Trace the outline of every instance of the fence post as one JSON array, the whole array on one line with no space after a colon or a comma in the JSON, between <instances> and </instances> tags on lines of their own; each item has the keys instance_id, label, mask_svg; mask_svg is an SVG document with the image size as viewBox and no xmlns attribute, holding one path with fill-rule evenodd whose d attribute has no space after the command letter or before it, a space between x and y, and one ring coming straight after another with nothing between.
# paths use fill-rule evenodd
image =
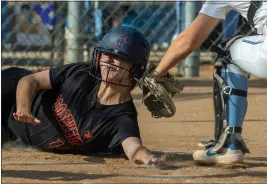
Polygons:
<instances>
[{"instance_id":1,"label":"fence post","mask_svg":"<svg viewBox=\"0 0 267 184\"><path fill-rule=\"evenodd\" d=\"M185 22L185 9L184 11L185 6L185 2L183 1L176 1L176 24L177 22L176 30L176 34L180 34L184 29L185 25L184 26ZM177 70L177 74L180 75L181 73L182 68L184 61L181 62L176 65Z\"/></svg>"},{"instance_id":2,"label":"fence post","mask_svg":"<svg viewBox=\"0 0 267 184\"><path fill-rule=\"evenodd\" d=\"M99 3L100 3L99 1L95 1L94 3L94 7L95 13L94 11L95 20L94 18L95 22L95 36L97 39L101 39L100 38L102 34L102 11L99 7Z\"/></svg>"},{"instance_id":3,"label":"fence post","mask_svg":"<svg viewBox=\"0 0 267 184\"><path fill-rule=\"evenodd\" d=\"M67 39L67 56L68 58L67 59L68 63L78 62L83 61L83 45L82 40L80 36L80 34L82 34L81 24L80 20L81 16L82 4L83 2L76 1L76 2L69 1L68 4L68 25L69 33Z\"/></svg>"},{"instance_id":4,"label":"fence post","mask_svg":"<svg viewBox=\"0 0 267 184\"><path fill-rule=\"evenodd\" d=\"M199 66L200 62L199 58L200 54L198 49L193 52L185 59L184 66L184 76L187 77L198 77L199 75ZM195 1L186 1L185 4L185 27L187 27L192 23L195 18L197 14L197 2Z\"/></svg>"},{"instance_id":5,"label":"fence post","mask_svg":"<svg viewBox=\"0 0 267 184\"><path fill-rule=\"evenodd\" d=\"M56 66L60 66L64 64L64 60L65 44L65 25L67 9L67 5L66 2L62 1L63 2L55 2L55 15L58 15L59 19L59 23L55 24L54 23L55 29L54 29L55 31L55 50L57 55Z\"/></svg>"}]
</instances>

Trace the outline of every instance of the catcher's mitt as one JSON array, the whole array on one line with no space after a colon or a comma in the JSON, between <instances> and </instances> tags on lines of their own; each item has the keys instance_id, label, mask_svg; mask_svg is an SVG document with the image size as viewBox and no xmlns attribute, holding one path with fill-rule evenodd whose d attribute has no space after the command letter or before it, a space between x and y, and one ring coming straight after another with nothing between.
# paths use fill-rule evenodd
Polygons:
<instances>
[{"instance_id":1,"label":"catcher's mitt","mask_svg":"<svg viewBox=\"0 0 267 184\"><path fill-rule=\"evenodd\" d=\"M147 70L146 71L140 80L139 80L135 78L143 92L143 102L147 107L147 108L151 113L152 117L157 118L166 117L170 117L174 115L176 111L176 108L172 100L173 95L180 93L183 89L183 87L179 81L175 79L172 75L168 74L162 77L156 76L154 70L157 66L158 65L152 64L147 68Z\"/></svg>"}]
</instances>

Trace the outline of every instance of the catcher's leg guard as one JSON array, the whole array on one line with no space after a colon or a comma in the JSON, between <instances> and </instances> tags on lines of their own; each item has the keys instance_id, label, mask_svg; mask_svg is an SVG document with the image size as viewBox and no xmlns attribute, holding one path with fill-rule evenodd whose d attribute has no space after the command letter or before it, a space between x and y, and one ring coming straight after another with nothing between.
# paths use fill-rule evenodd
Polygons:
<instances>
[{"instance_id":1,"label":"catcher's leg guard","mask_svg":"<svg viewBox=\"0 0 267 184\"><path fill-rule=\"evenodd\" d=\"M235 65L230 63L226 58L218 59L214 67L214 78L213 93L215 121L215 141L203 142L199 144L202 147L207 148L205 149L212 147L213 152L220 152L224 146L231 146L232 148L241 149L243 153L249 152L241 136L242 128L243 121L245 116L247 105L248 74Z\"/></svg>"}]
</instances>

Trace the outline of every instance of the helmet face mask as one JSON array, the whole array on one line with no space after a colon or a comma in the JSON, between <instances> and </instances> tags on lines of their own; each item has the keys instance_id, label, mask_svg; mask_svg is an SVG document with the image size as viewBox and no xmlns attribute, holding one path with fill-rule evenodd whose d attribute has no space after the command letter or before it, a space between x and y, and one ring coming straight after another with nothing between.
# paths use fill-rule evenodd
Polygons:
<instances>
[{"instance_id":1,"label":"helmet face mask","mask_svg":"<svg viewBox=\"0 0 267 184\"><path fill-rule=\"evenodd\" d=\"M99 80L116 85L128 87L134 87L136 82L133 78L141 78L146 68L150 52L150 46L148 42L144 36L138 31L132 28L123 26L110 30L103 38L99 46L94 49L92 62L92 66L96 69L95 72L89 72L91 75ZM123 65L117 62L114 63L102 58L103 54L122 62L126 63ZM114 78L114 72L117 71L117 76L120 76L120 78ZM106 70L102 69L105 65ZM125 66L131 66L130 68ZM112 77L112 72L113 74L113 80Z\"/></svg>"},{"instance_id":2,"label":"helmet face mask","mask_svg":"<svg viewBox=\"0 0 267 184\"><path fill-rule=\"evenodd\" d=\"M132 83L132 71L134 67L133 64L120 58L116 56L115 57L110 54L96 50L96 54L100 56L96 57L96 58L100 58L92 60L92 64L96 69L96 71L94 77L103 82L115 85L126 87L130 87Z\"/></svg>"}]
</instances>

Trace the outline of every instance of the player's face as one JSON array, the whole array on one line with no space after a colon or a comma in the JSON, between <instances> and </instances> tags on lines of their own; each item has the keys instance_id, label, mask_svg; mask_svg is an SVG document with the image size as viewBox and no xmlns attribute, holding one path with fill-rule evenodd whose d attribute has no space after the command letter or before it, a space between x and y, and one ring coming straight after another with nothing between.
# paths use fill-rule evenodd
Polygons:
<instances>
[{"instance_id":1,"label":"player's face","mask_svg":"<svg viewBox=\"0 0 267 184\"><path fill-rule=\"evenodd\" d=\"M131 80L131 70L133 66L134 65L116 56L110 55L111 54L102 53L100 61L100 65L102 80L105 81L123 85L130 85L131 83L130 78Z\"/></svg>"}]
</instances>

